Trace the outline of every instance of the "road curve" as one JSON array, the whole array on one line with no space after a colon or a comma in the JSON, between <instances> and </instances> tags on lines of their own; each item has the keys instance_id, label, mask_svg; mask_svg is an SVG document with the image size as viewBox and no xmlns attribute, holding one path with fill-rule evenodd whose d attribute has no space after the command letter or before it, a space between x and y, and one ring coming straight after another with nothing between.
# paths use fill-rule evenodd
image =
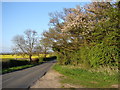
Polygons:
<instances>
[{"instance_id":1,"label":"road curve","mask_svg":"<svg viewBox=\"0 0 120 90\"><path fill-rule=\"evenodd\" d=\"M34 82L38 80L38 78L42 77L49 69L53 64L55 61L49 61L49 62L39 65L33 67L18 71L2 75L2 88L29 88Z\"/></svg>"}]
</instances>

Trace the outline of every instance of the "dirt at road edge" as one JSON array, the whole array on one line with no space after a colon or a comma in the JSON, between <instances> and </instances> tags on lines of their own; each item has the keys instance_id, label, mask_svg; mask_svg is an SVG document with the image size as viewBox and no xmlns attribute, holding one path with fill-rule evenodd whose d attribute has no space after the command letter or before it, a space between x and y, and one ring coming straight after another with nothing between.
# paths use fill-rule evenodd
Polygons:
<instances>
[{"instance_id":1,"label":"dirt at road edge","mask_svg":"<svg viewBox=\"0 0 120 90\"><path fill-rule=\"evenodd\" d=\"M47 75L45 75L37 81L35 82L36 83L29 88L60 88L62 86L60 82L59 83L60 79L60 76L63 76L54 70L50 69L46 74Z\"/></svg>"}]
</instances>

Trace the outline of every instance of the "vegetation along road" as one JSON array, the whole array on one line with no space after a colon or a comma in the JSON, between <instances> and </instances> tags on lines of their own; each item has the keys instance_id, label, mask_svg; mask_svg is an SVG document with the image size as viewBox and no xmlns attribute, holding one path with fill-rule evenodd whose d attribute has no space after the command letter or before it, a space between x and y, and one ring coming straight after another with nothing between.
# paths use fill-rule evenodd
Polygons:
<instances>
[{"instance_id":1,"label":"vegetation along road","mask_svg":"<svg viewBox=\"0 0 120 90\"><path fill-rule=\"evenodd\" d=\"M2 87L5 88L29 88L36 80L44 75L49 69L53 64L55 61L51 61L47 62L43 64L30 68L14 72L2 75Z\"/></svg>"}]
</instances>

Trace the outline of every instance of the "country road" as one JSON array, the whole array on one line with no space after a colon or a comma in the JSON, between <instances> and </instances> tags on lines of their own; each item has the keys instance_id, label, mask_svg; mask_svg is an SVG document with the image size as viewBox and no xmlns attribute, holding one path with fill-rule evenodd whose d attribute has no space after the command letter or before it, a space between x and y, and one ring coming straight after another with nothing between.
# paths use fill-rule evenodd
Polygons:
<instances>
[{"instance_id":1,"label":"country road","mask_svg":"<svg viewBox=\"0 0 120 90\"><path fill-rule=\"evenodd\" d=\"M53 64L55 61L54 59L54 61L50 61L46 63L44 63L40 65L38 65L33 67L18 71L2 75L2 88L29 88L34 82L38 80L38 78L42 77L50 68Z\"/></svg>"}]
</instances>

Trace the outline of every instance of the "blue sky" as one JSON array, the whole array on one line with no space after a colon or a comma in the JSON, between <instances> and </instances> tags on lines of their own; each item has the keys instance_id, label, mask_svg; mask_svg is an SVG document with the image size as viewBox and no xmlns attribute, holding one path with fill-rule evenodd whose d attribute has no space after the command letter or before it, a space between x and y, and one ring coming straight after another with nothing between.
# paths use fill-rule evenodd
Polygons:
<instances>
[{"instance_id":1,"label":"blue sky","mask_svg":"<svg viewBox=\"0 0 120 90\"><path fill-rule=\"evenodd\" d=\"M13 46L12 39L15 35L19 35L23 34L23 33L26 29L30 29L35 30L38 32L38 35L41 35L43 31L48 29L49 28L48 23L50 18L48 14L51 12L60 11L62 11L63 8L73 8L77 5L83 5L87 3L85 2L3 2L2 5L2 46L1 45L0 48L2 47L3 51L3 52L7 52L10 51L12 46Z\"/></svg>"}]
</instances>

